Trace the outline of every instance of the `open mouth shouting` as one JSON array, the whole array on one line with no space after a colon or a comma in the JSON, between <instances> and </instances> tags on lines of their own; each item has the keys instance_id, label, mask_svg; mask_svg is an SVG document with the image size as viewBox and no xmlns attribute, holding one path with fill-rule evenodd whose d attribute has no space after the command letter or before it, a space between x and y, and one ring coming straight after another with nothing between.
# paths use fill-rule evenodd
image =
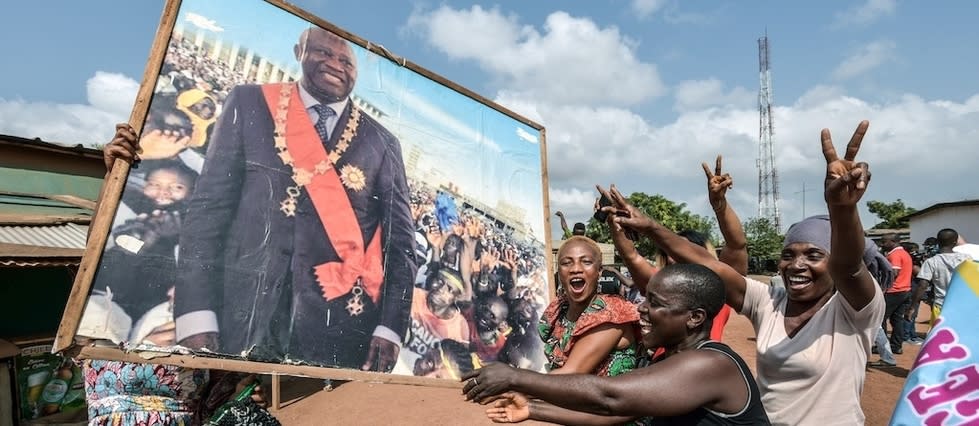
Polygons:
<instances>
[{"instance_id":1,"label":"open mouth shouting","mask_svg":"<svg viewBox=\"0 0 979 426\"><path fill-rule=\"evenodd\" d=\"M586 287L587 281L582 277L574 277L569 280L568 285L568 289L571 294L576 296L584 294Z\"/></svg>"}]
</instances>

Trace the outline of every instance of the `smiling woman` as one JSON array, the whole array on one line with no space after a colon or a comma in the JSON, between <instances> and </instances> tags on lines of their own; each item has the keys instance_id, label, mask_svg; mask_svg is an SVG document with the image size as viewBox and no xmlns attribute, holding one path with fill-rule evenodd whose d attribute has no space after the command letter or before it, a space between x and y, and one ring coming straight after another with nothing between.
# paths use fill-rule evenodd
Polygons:
<instances>
[{"instance_id":1,"label":"smiling woman","mask_svg":"<svg viewBox=\"0 0 979 426\"><path fill-rule=\"evenodd\" d=\"M553 374L588 373L603 376L614 376L635 368L639 351L637 340L637 328L638 314L634 305L618 295L598 294L598 280L602 271L600 247L588 237L575 236L568 239L557 252L558 264L559 296L547 308L540 322L540 332L544 345L548 371Z\"/></svg>"},{"instance_id":2,"label":"smiling woman","mask_svg":"<svg viewBox=\"0 0 979 426\"><path fill-rule=\"evenodd\" d=\"M854 161L869 124L865 121L859 124L842 159L838 157L828 129L822 131L822 150L826 161L825 198L830 215L811 217L790 227L786 235L779 270L787 287L773 287L747 277L640 212L613 187L609 194L617 209L616 223L646 235L678 261L705 265L722 278L726 289L727 304L752 320L757 337L757 379L766 411L774 424L863 424L865 418L859 404L873 334L880 325L884 314L883 295L864 263L865 238L856 206L866 191L870 177L869 165Z\"/></svg>"}]
</instances>

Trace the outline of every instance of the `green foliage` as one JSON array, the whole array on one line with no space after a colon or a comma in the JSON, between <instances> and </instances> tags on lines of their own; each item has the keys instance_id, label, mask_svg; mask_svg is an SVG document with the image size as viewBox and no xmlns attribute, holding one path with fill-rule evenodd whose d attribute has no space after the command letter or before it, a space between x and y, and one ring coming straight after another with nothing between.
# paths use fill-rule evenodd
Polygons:
<instances>
[{"instance_id":1,"label":"green foliage","mask_svg":"<svg viewBox=\"0 0 979 426\"><path fill-rule=\"evenodd\" d=\"M873 226L874 229L900 229L909 227L909 221L901 219L907 215L916 212L916 209L905 205L901 199L897 199L896 201L889 203L873 200L866 202L870 212L878 216L883 221Z\"/></svg>"},{"instance_id":2,"label":"green foliage","mask_svg":"<svg viewBox=\"0 0 979 426\"><path fill-rule=\"evenodd\" d=\"M628 201L645 214L672 230L679 231L691 229L702 233L707 236L709 240L716 241L713 231L714 227L714 219L697 215L687 211L685 203L676 203L658 194L651 196L641 192L635 192L628 196ZM596 241L603 243L612 243L607 224L598 222L592 217L587 224L586 235ZM636 243L637 249L642 256L651 257L656 254L658 250L651 240L645 237L640 237Z\"/></svg>"},{"instance_id":3,"label":"green foliage","mask_svg":"<svg viewBox=\"0 0 979 426\"><path fill-rule=\"evenodd\" d=\"M783 247L784 237L776 228L772 222L767 218L757 217L749 219L743 223L747 244L747 248L749 257L761 262L762 265L766 261L778 261Z\"/></svg>"}]
</instances>

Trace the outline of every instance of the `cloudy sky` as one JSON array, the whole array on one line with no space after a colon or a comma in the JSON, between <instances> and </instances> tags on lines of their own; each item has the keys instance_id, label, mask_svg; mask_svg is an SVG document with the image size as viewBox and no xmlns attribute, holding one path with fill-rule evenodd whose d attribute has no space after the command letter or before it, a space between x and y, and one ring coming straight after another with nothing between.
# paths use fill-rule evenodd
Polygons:
<instances>
[{"instance_id":1,"label":"cloudy sky","mask_svg":"<svg viewBox=\"0 0 979 426\"><path fill-rule=\"evenodd\" d=\"M819 148L819 129L829 127L842 147L861 118L872 122L859 159L869 162L875 176L865 200L901 200L919 209L937 202L979 198L973 163L979 155L979 30L979 3L949 0L940 7L921 2L882 0L800 3L651 0L602 0L567 2L473 2L296 0L292 3L531 118L546 126L551 210L563 210L573 222L590 214L597 184L615 183L625 192L642 191L685 203L696 213L709 214L701 163L721 154L737 185L729 196L743 218L757 216L758 38L767 32L771 46L775 104L776 145L783 224L826 210L820 193L824 163ZM4 7L5 24L1 26L0 133L66 143L106 143L116 122L127 120L164 2L111 0L15 2ZM867 228L877 220L864 209Z\"/></svg>"}]
</instances>

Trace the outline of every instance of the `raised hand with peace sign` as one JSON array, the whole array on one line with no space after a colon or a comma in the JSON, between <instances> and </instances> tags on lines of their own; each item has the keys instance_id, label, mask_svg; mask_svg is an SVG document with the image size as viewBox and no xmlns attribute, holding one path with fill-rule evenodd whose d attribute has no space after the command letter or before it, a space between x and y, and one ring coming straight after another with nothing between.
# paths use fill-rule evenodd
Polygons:
<instances>
[{"instance_id":1,"label":"raised hand with peace sign","mask_svg":"<svg viewBox=\"0 0 979 426\"><path fill-rule=\"evenodd\" d=\"M869 121L865 120L860 122L849 142L843 160L839 159L828 129L823 129L821 133L822 150L827 163L826 168L826 176L824 185L826 202L829 207L836 206L853 206L859 202L866 190L871 176L867 163L854 161L869 126Z\"/></svg>"},{"instance_id":2,"label":"raised hand with peace sign","mask_svg":"<svg viewBox=\"0 0 979 426\"><path fill-rule=\"evenodd\" d=\"M727 173L722 173L722 156L718 155L716 161L714 172L712 173L707 163L701 163L707 178L709 200L714 211L716 212L723 209L727 206L726 195L726 191L733 187L733 178Z\"/></svg>"}]
</instances>

